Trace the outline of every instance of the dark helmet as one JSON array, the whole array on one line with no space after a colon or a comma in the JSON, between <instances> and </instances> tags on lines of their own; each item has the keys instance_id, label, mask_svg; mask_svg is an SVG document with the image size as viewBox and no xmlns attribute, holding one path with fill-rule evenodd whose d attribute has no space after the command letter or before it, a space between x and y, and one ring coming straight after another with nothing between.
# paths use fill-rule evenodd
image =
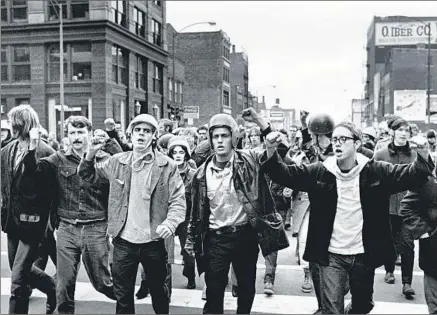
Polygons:
<instances>
[{"instance_id":1,"label":"dark helmet","mask_svg":"<svg viewBox=\"0 0 437 315\"><path fill-rule=\"evenodd\" d=\"M158 146L164 149L168 149L168 143L171 137L176 137L171 133L168 134L162 135L158 140Z\"/></svg>"},{"instance_id":2,"label":"dark helmet","mask_svg":"<svg viewBox=\"0 0 437 315\"><path fill-rule=\"evenodd\" d=\"M321 113L314 113L309 116L308 121L308 128L311 133L318 135L323 135L328 134L333 132L335 124L333 119L329 114Z\"/></svg>"},{"instance_id":3,"label":"dark helmet","mask_svg":"<svg viewBox=\"0 0 437 315\"><path fill-rule=\"evenodd\" d=\"M236 148L238 140L239 129L237 124L233 117L227 114L223 113L220 113L215 115L210 119L208 127L208 132L211 143L211 147L212 145L212 133L213 129L217 128L224 127L228 128L231 132L232 138L232 145Z\"/></svg>"}]
</instances>

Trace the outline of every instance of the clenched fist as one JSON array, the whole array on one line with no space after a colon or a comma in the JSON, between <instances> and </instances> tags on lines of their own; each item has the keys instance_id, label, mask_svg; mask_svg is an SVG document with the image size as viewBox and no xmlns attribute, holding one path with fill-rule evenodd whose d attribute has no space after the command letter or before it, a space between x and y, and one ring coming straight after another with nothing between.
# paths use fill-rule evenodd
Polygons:
<instances>
[{"instance_id":1,"label":"clenched fist","mask_svg":"<svg viewBox=\"0 0 437 315\"><path fill-rule=\"evenodd\" d=\"M88 147L88 151L86 156L86 160L90 161L93 160L97 152L104 147L105 143L105 140L99 137L92 137L90 141L90 143Z\"/></svg>"},{"instance_id":2,"label":"clenched fist","mask_svg":"<svg viewBox=\"0 0 437 315\"><path fill-rule=\"evenodd\" d=\"M252 122L256 122L259 118L259 116L257 112L251 107L248 107L250 108L244 109L241 113L242 117L245 121Z\"/></svg>"},{"instance_id":3,"label":"clenched fist","mask_svg":"<svg viewBox=\"0 0 437 315\"><path fill-rule=\"evenodd\" d=\"M37 146L39 142L41 133L40 129L36 127L34 127L29 131L29 135L30 141L29 150L34 150Z\"/></svg>"}]
</instances>

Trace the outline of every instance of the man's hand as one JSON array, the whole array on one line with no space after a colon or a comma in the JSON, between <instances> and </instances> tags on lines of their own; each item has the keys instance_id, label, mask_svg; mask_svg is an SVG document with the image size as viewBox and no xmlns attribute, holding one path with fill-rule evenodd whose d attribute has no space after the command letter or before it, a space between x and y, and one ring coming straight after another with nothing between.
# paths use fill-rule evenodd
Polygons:
<instances>
[{"instance_id":1,"label":"man's hand","mask_svg":"<svg viewBox=\"0 0 437 315\"><path fill-rule=\"evenodd\" d=\"M243 110L241 113L243 119L248 122L256 122L259 118L259 116L257 112L251 107L248 108Z\"/></svg>"},{"instance_id":2,"label":"man's hand","mask_svg":"<svg viewBox=\"0 0 437 315\"><path fill-rule=\"evenodd\" d=\"M278 145L282 142L283 137L281 137L282 133L274 131L275 132L271 132L266 136L265 143L267 151L267 157L269 158L273 155L276 150Z\"/></svg>"},{"instance_id":3,"label":"man's hand","mask_svg":"<svg viewBox=\"0 0 437 315\"><path fill-rule=\"evenodd\" d=\"M170 228L165 225L159 225L156 230L156 231L161 238L166 239L172 236L173 234Z\"/></svg>"},{"instance_id":4,"label":"man's hand","mask_svg":"<svg viewBox=\"0 0 437 315\"><path fill-rule=\"evenodd\" d=\"M269 127L269 124L251 107L248 108L243 110L241 113L243 119L248 122L252 122L255 123L260 127L261 131L263 131Z\"/></svg>"},{"instance_id":5,"label":"man's hand","mask_svg":"<svg viewBox=\"0 0 437 315\"><path fill-rule=\"evenodd\" d=\"M300 111L300 120L302 127L302 129L306 129L307 127L307 122L306 122L308 115L309 117L309 112L307 111L302 111L304 110Z\"/></svg>"},{"instance_id":6,"label":"man's hand","mask_svg":"<svg viewBox=\"0 0 437 315\"><path fill-rule=\"evenodd\" d=\"M105 127L106 131L111 131L115 130L116 127L115 122L113 118L107 118L104 122Z\"/></svg>"},{"instance_id":7,"label":"man's hand","mask_svg":"<svg viewBox=\"0 0 437 315\"><path fill-rule=\"evenodd\" d=\"M39 128L33 127L29 132L30 141L29 150L34 150L37 146L40 140L40 136L41 132Z\"/></svg>"},{"instance_id":8,"label":"man's hand","mask_svg":"<svg viewBox=\"0 0 437 315\"><path fill-rule=\"evenodd\" d=\"M412 148L419 154L427 160L428 160L429 154L429 150L428 143L426 138L421 136L415 136L410 139L410 143Z\"/></svg>"},{"instance_id":9,"label":"man's hand","mask_svg":"<svg viewBox=\"0 0 437 315\"><path fill-rule=\"evenodd\" d=\"M88 151L86 155L86 160L90 161L93 160L97 152L104 147L105 143L106 143L104 139L97 137L93 137L92 139L91 137L90 143L88 147Z\"/></svg>"}]
</instances>

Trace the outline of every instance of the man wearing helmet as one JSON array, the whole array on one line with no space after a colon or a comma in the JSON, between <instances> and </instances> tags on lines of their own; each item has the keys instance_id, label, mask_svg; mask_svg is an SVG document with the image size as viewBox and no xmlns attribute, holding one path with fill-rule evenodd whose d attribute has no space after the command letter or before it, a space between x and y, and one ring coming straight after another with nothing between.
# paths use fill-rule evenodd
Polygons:
<instances>
[{"instance_id":1,"label":"man wearing helmet","mask_svg":"<svg viewBox=\"0 0 437 315\"><path fill-rule=\"evenodd\" d=\"M110 186L108 216L108 234L112 237L114 246L112 272L114 284L114 293L117 301L116 308L116 313L135 313L134 296L135 281L139 262L143 266L147 277L153 306L155 313L168 314L169 310L169 296L165 282L167 274L167 252L165 248L164 240L173 236L178 225L184 221L186 205L184 185L177 169L176 163L168 157L156 150L156 140L158 129L158 123L153 116L146 114L140 114L131 121L126 131L132 135L133 151L116 154L102 163L95 163L95 155L105 143L98 139L93 139L85 158L81 162L79 166L79 177L91 183L101 178L109 181Z\"/></svg>"},{"instance_id":2,"label":"man wearing helmet","mask_svg":"<svg viewBox=\"0 0 437 315\"><path fill-rule=\"evenodd\" d=\"M188 235L185 249L191 255L196 257L199 274L205 272L206 292L206 301L203 313L223 313L224 307L224 294L228 279L229 268L232 263L238 282L238 288L237 313L249 314L251 310L255 294L256 266L260 245L264 256L287 246L280 247L277 243L279 237L269 237L265 234L269 232L268 226L261 228L268 218L273 221L277 216L272 197L265 176L259 170L259 156L254 151L246 150L236 150L238 139L238 125L230 115L224 114L217 114L212 117L209 123L209 140L214 153L199 168L193 178L191 193L193 202L188 229ZM269 125L260 118L258 122L264 135L270 131ZM282 227L283 237L287 238Z\"/></svg>"}]
</instances>

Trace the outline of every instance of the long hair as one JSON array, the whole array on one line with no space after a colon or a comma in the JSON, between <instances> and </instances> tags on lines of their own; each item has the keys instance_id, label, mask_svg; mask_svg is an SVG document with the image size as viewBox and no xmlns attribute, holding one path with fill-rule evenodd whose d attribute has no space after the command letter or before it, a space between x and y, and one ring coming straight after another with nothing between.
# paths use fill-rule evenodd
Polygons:
<instances>
[{"instance_id":1,"label":"long hair","mask_svg":"<svg viewBox=\"0 0 437 315\"><path fill-rule=\"evenodd\" d=\"M39 120L38 115L34 109L29 105L20 105L11 109L8 114L8 117L11 124L12 132L15 137L20 139L25 140L29 139L29 133L31 129L39 127Z\"/></svg>"}]
</instances>

